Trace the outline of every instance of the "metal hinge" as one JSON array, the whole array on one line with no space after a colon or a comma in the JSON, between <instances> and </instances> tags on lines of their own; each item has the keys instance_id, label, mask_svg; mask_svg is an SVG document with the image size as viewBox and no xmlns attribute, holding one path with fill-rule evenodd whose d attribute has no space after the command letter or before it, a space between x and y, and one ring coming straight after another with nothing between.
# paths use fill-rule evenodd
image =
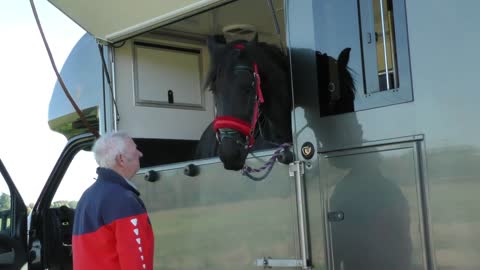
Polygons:
<instances>
[{"instance_id":1,"label":"metal hinge","mask_svg":"<svg viewBox=\"0 0 480 270\"><path fill-rule=\"evenodd\" d=\"M295 161L289 164L289 176L292 177L296 175L294 174L298 172L301 175L303 175L305 171L304 170L304 165L302 161Z\"/></svg>"}]
</instances>

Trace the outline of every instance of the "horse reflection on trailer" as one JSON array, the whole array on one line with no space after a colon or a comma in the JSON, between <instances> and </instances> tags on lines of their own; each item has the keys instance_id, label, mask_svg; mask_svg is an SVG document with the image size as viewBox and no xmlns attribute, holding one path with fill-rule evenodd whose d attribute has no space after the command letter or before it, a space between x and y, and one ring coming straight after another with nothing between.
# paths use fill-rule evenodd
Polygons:
<instances>
[{"instance_id":1,"label":"horse reflection on trailer","mask_svg":"<svg viewBox=\"0 0 480 270\"><path fill-rule=\"evenodd\" d=\"M141 3L133 1L63 1L49 1L89 32L74 48L61 73L73 85L86 89L76 100L91 122L102 132L119 129L130 132L143 154L142 167L135 180L149 211L156 237L155 269L245 269L290 267L308 269L480 269L478 196L479 126L475 120L480 93L477 89L480 36L474 34L480 22L476 12L480 7L480 2L440 0L433 2L407 0L315 1L250 0L156 1ZM93 140L68 106L63 106L58 84L52 97L49 116L51 128L66 135L71 142L62 157L67 159L52 175L40 199L32 213L30 245L31 269L70 267L71 259L66 251L61 259L55 256L55 244L64 243L59 229L41 220L56 210L49 208L54 193L72 156L81 149L88 149ZM259 54L260 46L275 47L275 53ZM271 162L279 157L285 164ZM195 150L203 159L195 159ZM100 45L101 58L94 37Z\"/></svg>"}]
</instances>

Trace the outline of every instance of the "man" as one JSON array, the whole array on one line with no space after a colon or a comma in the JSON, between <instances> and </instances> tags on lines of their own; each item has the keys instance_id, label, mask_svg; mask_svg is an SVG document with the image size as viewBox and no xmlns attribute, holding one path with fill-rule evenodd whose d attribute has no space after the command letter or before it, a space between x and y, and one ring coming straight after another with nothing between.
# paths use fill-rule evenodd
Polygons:
<instances>
[{"instance_id":1,"label":"man","mask_svg":"<svg viewBox=\"0 0 480 270\"><path fill-rule=\"evenodd\" d=\"M122 269L135 270L153 270L153 252L154 244L152 227L144 205L135 186L130 180L140 168L139 161L142 155L131 138L125 133L121 132L107 133L97 140L93 148L95 158L99 166L97 170L98 178L83 194L78 203L75 213L72 244L74 270L93 270L97 269L108 270L113 269L118 270Z\"/></svg>"}]
</instances>

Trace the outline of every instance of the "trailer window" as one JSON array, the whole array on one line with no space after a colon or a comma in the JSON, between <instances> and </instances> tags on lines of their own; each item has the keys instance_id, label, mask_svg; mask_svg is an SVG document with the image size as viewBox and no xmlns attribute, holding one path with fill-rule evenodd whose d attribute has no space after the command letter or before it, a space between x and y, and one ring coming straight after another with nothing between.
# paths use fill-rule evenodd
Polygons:
<instances>
[{"instance_id":1,"label":"trailer window","mask_svg":"<svg viewBox=\"0 0 480 270\"><path fill-rule=\"evenodd\" d=\"M352 75L356 91L354 105L355 111L408 102L413 100L411 85L406 16L404 1L382 0L359 1L355 0L343 0L339 1L312 1L315 38L315 50L320 53L324 53L335 58L346 48L351 48L348 65L348 69ZM318 72L318 76L325 75Z\"/></svg>"}]
</instances>

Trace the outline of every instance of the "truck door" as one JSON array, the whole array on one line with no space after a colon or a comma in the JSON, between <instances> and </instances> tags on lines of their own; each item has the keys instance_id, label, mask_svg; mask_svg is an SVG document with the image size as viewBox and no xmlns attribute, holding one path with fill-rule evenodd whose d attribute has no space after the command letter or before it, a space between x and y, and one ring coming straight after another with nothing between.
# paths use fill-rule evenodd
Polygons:
<instances>
[{"instance_id":1,"label":"truck door","mask_svg":"<svg viewBox=\"0 0 480 270\"><path fill-rule=\"evenodd\" d=\"M95 138L92 134L85 134L76 136L69 140L59 157L55 166L39 196L39 197L33 208L30 216L29 235L29 270L57 269L72 269L72 260L71 241L74 218L74 213L76 205L83 191L94 181L92 175L83 175L82 171L91 171L93 175L95 166L91 166L89 160L93 162L93 158L87 152L91 147Z\"/></svg>"},{"instance_id":2,"label":"truck door","mask_svg":"<svg viewBox=\"0 0 480 270\"><path fill-rule=\"evenodd\" d=\"M0 269L19 269L26 263L27 237L27 210L25 205L6 169L0 158L0 244Z\"/></svg>"}]
</instances>

